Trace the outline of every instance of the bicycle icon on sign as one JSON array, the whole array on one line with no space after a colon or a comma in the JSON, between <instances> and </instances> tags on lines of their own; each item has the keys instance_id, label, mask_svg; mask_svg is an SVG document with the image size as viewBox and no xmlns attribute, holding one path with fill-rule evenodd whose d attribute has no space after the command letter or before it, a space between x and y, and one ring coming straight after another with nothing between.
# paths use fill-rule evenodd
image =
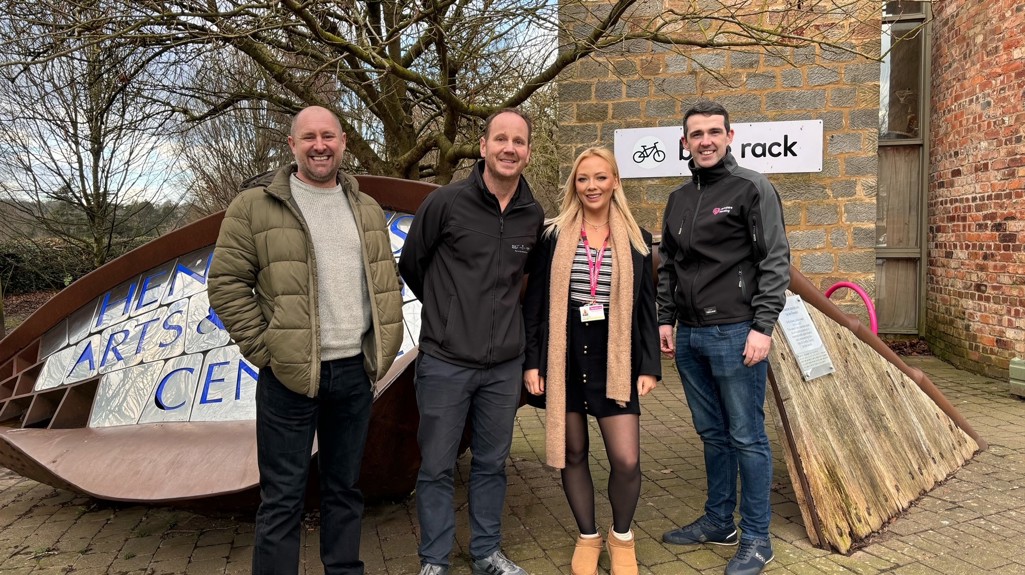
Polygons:
<instances>
[{"instance_id":1,"label":"bicycle icon on sign","mask_svg":"<svg viewBox=\"0 0 1025 575\"><path fill-rule=\"evenodd\" d=\"M658 147L658 142L656 141L649 146L642 144L640 149L634 152L632 158L635 163L640 164L642 163L650 157L653 158L656 163L660 163L665 160L666 156L665 152Z\"/></svg>"}]
</instances>

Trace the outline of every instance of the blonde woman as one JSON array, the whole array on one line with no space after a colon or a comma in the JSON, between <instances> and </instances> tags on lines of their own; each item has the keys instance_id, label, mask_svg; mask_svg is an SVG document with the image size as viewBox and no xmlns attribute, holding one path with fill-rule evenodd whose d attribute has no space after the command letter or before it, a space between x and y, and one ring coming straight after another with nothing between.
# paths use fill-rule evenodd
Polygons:
<instances>
[{"instance_id":1,"label":"blonde woman","mask_svg":"<svg viewBox=\"0 0 1025 575\"><path fill-rule=\"evenodd\" d=\"M547 221L536 266L530 274L524 308L527 342L524 383L532 397L546 397L547 463L561 470L564 491L580 532L572 561L573 575L595 575L603 543L595 518L594 487L589 468L588 413L597 419L611 467L608 490L613 516L607 542L612 575L635 575L638 570L631 527L640 492L639 398L654 389L661 373L649 234L639 228L627 205L614 155L607 148L587 148L577 158L566 184L559 215Z\"/></svg>"}]
</instances>

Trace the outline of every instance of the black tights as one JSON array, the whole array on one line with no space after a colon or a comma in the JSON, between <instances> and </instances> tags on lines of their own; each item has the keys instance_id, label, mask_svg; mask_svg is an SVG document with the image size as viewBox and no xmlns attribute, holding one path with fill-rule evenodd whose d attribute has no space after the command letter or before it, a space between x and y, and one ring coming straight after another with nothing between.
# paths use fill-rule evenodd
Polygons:
<instances>
[{"instance_id":1,"label":"black tights","mask_svg":"<svg viewBox=\"0 0 1025 575\"><path fill-rule=\"evenodd\" d=\"M611 468L608 485L608 494L613 514L613 527L616 532L626 534L630 529L640 494L641 478L639 459L639 416L627 414L602 418L598 420ZM561 474L565 494L581 534L592 534L596 532L594 487L589 467L589 441L586 414L567 412L566 417L566 465Z\"/></svg>"}]
</instances>

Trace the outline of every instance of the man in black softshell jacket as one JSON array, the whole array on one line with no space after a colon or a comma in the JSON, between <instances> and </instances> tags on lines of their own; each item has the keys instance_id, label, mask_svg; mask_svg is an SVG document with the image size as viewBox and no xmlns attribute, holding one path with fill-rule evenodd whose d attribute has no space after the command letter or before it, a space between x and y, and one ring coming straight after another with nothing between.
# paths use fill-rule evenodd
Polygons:
<instances>
[{"instance_id":1,"label":"man in black softshell jacket","mask_svg":"<svg viewBox=\"0 0 1025 575\"><path fill-rule=\"evenodd\" d=\"M741 484L739 550L726 566L725 575L757 575L774 556L769 536L772 459L764 424L765 389L771 334L785 302L789 278L789 247L785 233L781 201L773 185L761 174L738 166L728 146L734 140L727 110L715 102L703 101L688 110L684 118L684 141L690 154L691 179L671 193L663 218L657 298L661 351L675 356L695 428L703 442L708 492L703 515L691 523L663 534L666 543L736 545L738 538L733 516L737 506L737 478Z\"/></svg>"},{"instance_id":2,"label":"man in black softshell jacket","mask_svg":"<svg viewBox=\"0 0 1025 575\"><path fill-rule=\"evenodd\" d=\"M412 221L398 265L404 281L423 306L415 380L420 421L418 435L422 461L416 484L416 499L421 535L419 550L422 575L447 575L455 531L453 474L457 451L468 413L472 418L473 432L469 497L471 566L473 575L527 575L501 552L501 524L506 488L505 467L511 444L515 413L519 404L525 344L525 335L519 297L525 268L541 233L544 215L521 174L529 159L531 123L519 109L504 109L488 118L480 144L481 158L468 178L439 188L427 197Z\"/></svg>"}]
</instances>

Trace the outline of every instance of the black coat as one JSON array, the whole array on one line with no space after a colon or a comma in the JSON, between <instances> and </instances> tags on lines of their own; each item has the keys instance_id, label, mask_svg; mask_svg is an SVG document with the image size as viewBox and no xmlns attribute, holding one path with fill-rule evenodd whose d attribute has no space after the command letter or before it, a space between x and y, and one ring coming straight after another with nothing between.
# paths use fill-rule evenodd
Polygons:
<instances>
[{"instance_id":1,"label":"black coat","mask_svg":"<svg viewBox=\"0 0 1025 575\"><path fill-rule=\"evenodd\" d=\"M661 367L658 326L656 312L652 254L643 255L631 248L633 264L633 315L631 323L631 382L635 382L639 375L652 375L661 380ZM547 356L548 352L550 272L553 261L557 238L554 233L543 237L538 247L538 257L535 266L531 269L524 303L524 313L526 334L525 369L539 369L542 377L547 375ZM651 245L652 237L647 231L641 230L645 243Z\"/></svg>"}]
</instances>

